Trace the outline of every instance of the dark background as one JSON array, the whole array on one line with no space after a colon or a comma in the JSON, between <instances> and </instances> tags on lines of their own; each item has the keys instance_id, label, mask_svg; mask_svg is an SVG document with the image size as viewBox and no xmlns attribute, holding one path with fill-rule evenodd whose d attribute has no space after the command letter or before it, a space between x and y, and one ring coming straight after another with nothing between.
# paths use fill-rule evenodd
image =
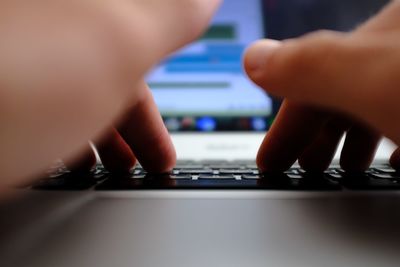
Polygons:
<instances>
[{"instance_id":1,"label":"dark background","mask_svg":"<svg viewBox=\"0 0 400 267\"><path fill-rule=\"evenodd\" d=\"M378 12L390 0L264 0L266 20L266 27L267 37L279 40L298 36L308 32L320 29L327 29L343 31L349 31Z\"/></svg>"}]
</instances>

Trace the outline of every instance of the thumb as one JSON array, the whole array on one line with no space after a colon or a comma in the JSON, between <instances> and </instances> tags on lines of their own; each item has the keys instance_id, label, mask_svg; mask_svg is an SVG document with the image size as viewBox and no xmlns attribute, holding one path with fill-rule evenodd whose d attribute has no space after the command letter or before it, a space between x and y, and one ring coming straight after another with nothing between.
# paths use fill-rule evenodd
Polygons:
<instances>
[{"instance_id":1,"label":"thumb","mask_svg":"<svg viewBox=\"0 0 400 267\"><path fill-rule=\"evenodd\" d=\"M358 90L364 87L363 70L358 59L359 55L349 45L345 34L329 32L318 32L305 37L281 42L270 40L261 40L252 45L245 54L245 68L250 78L269 93L276 96L290 99L295 101L352 112L366 104L360 99ZM358 103L353 103L356 96Z\"/></svg>"}]
</instances>

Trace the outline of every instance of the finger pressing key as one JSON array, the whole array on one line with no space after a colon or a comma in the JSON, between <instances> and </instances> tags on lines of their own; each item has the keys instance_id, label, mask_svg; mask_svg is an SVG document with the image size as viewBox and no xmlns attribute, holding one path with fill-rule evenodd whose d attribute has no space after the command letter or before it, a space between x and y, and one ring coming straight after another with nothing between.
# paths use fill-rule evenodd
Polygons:
<instances>
[{"instance_id":1,"label":"finger pressing key","mask_svg":"<svg viewBox=\"0 0 400 267\"><path fill-rule=\"evenodd\" d=\"M94 152L90 144L88 142L85 146L77 156L70 159L63 160L66 166L69 170L70 170L74 172L87 172L91 170L94 166L96 163L96 157Z\"/></svg>"},{"instance_id":2,"label":"finger pressing key","mask_svg":"<svg viewBox=\"0 0 400 267\"><path fill-rule=\"evenodd\" d=\"M314 172L321 172L327 169L332 161L339 144L345 132L349 126L348 122L340 116L339 117L332 119L325 124L320 132L316 138L309 147L308 146L300 157L299 162L300 166L307 171Z\"/></svg>"},{"instance_id":3,"label":"finger pressing key","mask_svg":"<svg viewBox=\"0 0 400 267\"><path fill-rule=\"evenodd\" d=\"M142 97L136 105L130 108L122 120L118 129L119 132L126 142L130 147L141 164L147 171L157 173L163 173L171 170L175 164L176 160L176 153L168 132L164 124L148 86L144 82L139 85L145 87L140 89L144 92Z\"/></svg>"},{"instance_id":4,"label":"finger pressing key","mask_svg":"<svg viewBox=\"0 0 400 267\"><path fill-rule=\"evenodd\" d=\"M257 157L257 164L262 171L269 172L281 172L286 170L291 167L303 152L313 141L319 134L323 126L329 118L325 112L300 104L291 102L286 100L283 104L273 125L262 144Z\"/></svg>"},{"instance_id":5,"label":"finger pressing key","mask_svg":"<svg viewBox=\"0 0 400 267\"><path fill-rule=\"evenodd\" d=\"M136 163L136 159L132 151L128 145L123 139L120 135L115 128L111 128L106 134L96 145L102 163L106 169L112 172L126 172L130 170Z\"/></svg>"},{"instance_id":6,"label":"finger pressing key","mask_svg":"<svg viewBox=\"0 0 400 267\"><path fill-rule=\"evenodd\" d=\"M353 126L347 133L346 139L341 155L341 165L344 170L352 172L360 172L365 171L369 167L373 160L378 147L379 143L381 139L381 135L376 131L368 126L362 125L358 123Z\"/></svg>"}]
</instances>

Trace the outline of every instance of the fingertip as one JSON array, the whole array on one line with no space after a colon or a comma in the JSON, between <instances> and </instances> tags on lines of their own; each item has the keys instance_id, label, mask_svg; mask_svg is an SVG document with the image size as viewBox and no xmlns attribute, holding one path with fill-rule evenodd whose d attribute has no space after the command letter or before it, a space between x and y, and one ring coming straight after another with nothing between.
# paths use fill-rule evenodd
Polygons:
<instances>
[{"instance_id":1,"label":"fingertip","mask_svg":"<svg viewBox=\"0 0 400 267\"><path fill-rule=\"evenodd\" d=\"M98 151L102 163L107 170L111 172L129 172L135 165L137 161L135 156L129 147L120 135L113 127L101 140L97 142L96 147Z\"/></svg>"},{"instance_id":2,"label":"fingertip","mask_svg":"<svg viewBox=\"0 0 400 267\"><path fill-rule=\"evenodd\" d=\"M262 152L259 152L257 157L256 160L256 164L261 174L262 173L267 173L280 172L279 170L275 170L277 169L275 165L275 167L271 167L268 160L266 159L265 158Z\"/></svg>"},{"instance_id":3,"label":"fingertip","mask_svg":"<svg viewBox=\"0 0 400 267\"><path fill-rule=\"evenodd\" d=\"M244 56L244 66L247 73L249 77L257 83L259 79L262 79L264 75L267 68L268 62L273 54L281 47L281 42L275 40L266 39L257 41L246 49Z\"/></svg>"},{"instance_id":4,"label":"fingertip","mask_svg":"<svg viewBox=\"0 0 400 267\"><path fill-rule=\"evenodd\" d=\"M334 158L336 152L338 148L340 142L344 134L349 127L345 119L340 117L335 117L327 121L318 132L317 136L311 142L305 149L300 156L299 160L299 164L301 168L308 172L315 173L321 173L328 169ZM330 115L327 115L328 119Z\"/></svg>"},{"instance_id":5,"label":"fingertip","mask_svg":"<svg viewBox=\"0 0 400 267\"><path fill-rule=\"evenodd\" d=\"M165 160L159 164L157 168L153 169L149 168L149 169L151 172L160 173L167 173L172 171L176 164L176 154L174 153L170 153L166 158L165 156ZM175 150L174 151L175 153Z\"/></svg>"},{"instance_id":6,"label":"fingertip","mask_svg":"<svg viewBox=\"0 0 400 267\"><path fill-rule=\"evenodd\" d=\"M329 167L330 163L330 160L329 162L318 159L312 160L312 156L308 156L310 157L300 157L299 162L299 166L304 170L311 173L321 173L325 171Z\"/></svg>"},{"instance_id":7,"label":"fingertip","mask_svg":"<svg viewBox=\"0 0 400 267\"><path fill-rule=\"evenodd\" d=\"M102 161L102 163L107 170L113 173L123 173L128 172L136 165L137 161L133 154L129 151L128 153L128 151L124 153L126 154L119 154L113 156L109 155L114 158L108 158L107 160L105 156L103 156Z\"/></svg>"},{"instance_id":8,"label":"fingertip","mask_svg":"<svg viewBox=\"0 0 400 267\"><path fill-rule=\"evenodd\" d=\"M282 173L288 170L293 164L295 160L291 159L283 160L279 157L276 157L276 154L274 154L274 147L269 145L267 141L265 142L264 142L259 151L256 159L256 163L261 173Z\"/></svg>"},{"instance_id":9,"label":"fingertip","mask_svg":"<svg viewBox=\"0 0 400 267\"><path fill-rule=\"evenodd\" d=\"M175 167L177 158L176 151L168 134L166 134L159 138L159 140L153 143L158 144L157 153L142 153L142 159L141 163L144 169L151 173L167 173L171 171Z\"/></svg>"},{"instance_id":10,"label":"fingertip","mask_svg":"<svg viewBox=\"0 0 400 267\"><path fill-rule=\"evenodd\" d=\"M370 166L373 161L381 139L381 135L373 129L367 126L362 125L358 125L352 127L347 133L345 142L341 153L340 164L342 168L346 171L351 172L363 172L367 170Z\"/></svg>"},{"instance_id":11,"label":"fingertip","mask_svg":"<svg viewBox=\"0 0 400 267\"><path fill-rule=\"evenodd\" d=\"M73 158L74 159L69 159L64 161L67 168L73 172L87 172L93 169L97 161L96 155L90 146L87 146L78 156Z\"/></svg>"},{"instance_id":12,"label":"fingertip","mask_svg":"<svg viewBox=\"0 0 400 267\"><path fill-rule=\"evenodd\" d=\"M260 172L266 172L268 170L268 166L266 166L263 155L261 148L257 155L256 162L256 164Z\"/></svg>"},{"instance_id":13,"label":"fingertip","mask_svg":"<svg viewBox=\"0 0 400 267\"><path fill-rule=\"evenodd\" d=\"M352 159L346 158L341 158L340 160L340 164L341 168L347 172L352 173L360 173L364 172L369 169L370 163L371 162L359 162L355 163L350 160Z\"/></svg>"}]
</instances>

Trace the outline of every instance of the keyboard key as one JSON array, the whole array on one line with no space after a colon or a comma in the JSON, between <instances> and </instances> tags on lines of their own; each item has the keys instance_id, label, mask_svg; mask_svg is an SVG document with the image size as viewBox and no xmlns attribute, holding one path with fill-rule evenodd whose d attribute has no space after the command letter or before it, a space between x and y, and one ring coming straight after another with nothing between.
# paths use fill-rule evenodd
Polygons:
<instances>
[{"instance_id":1,"label":"keyboard key","mask_svg":"<svg viewBox=\"0 0 400 267\"><path fill-rule=\"evenodd\" d=\"M240 175L245 174L254 174L254 171L253 170L243 169L229 170L223 169L225 170L219 170L219 174L225 175L226 174Z\"/></svg>"},{"instance_id":2,"label":"keyboard key","mask_svg":"<svg viewBox=\"0 0 400 267\"><path fill-rule=\"evenodd\" d=\"M235 177L232 175L201 175L197 178L200 179L221 179L226 180L228 179L235 180Z\"/></svg>"},{"instance_id":3,"label":"keyboard key","mask_svg":"<svg viewBox=\"0 0 400 267\"><path fill-rule=\"evenodd\" d=\"M394 169L389 167L376 167L374 168L373 169L373 170L380 173L389 174L394 174L398 172Z\"/></svg>"},{"instance_id":4,"label":"keyboard key","mask_svg":"<svg viewBox=\"0 0 400 267\"><path fill-rule=\"evenodd\" d=\"M197 164L192 164L188 165L179 165L175 166L174 170L184 170L199 169L203 169L204 167L203 165Z\"/></svg>"},{"instance_id":5,"label":"keyboard key","mask_svg":"<svg viewBox=\"0 0 400 267\"><path fill-rule=\"evenodd\" d=\"M144 173L143 169L134 169L132 172L132 174L137 175L143 174Z\"/></svg>"},{"instance_id":6,"label":"keyboard key","mask_svg":"<svg viewBox=\"0 0 400 267\"><path fill-rule=\"evenodd\" d=\"M292 179L301 179L304 177L302 175L298 174L287 174L288 177Z\"/></svg>"},{"instance_id":7,"label":"keyboard key","mask_svg":"<svg viewBox=\"0 0 400 267\"><path fill-rule=\"evenodd\" d=\"M338 173L326 173L326 175L327 177L332 179L334 180L338 180L343 178L343 175Z\"/></svg>"},{"instance_id":8,"label":"keyboard key","mask_svg":"<svg viewBox=\"0 0 400 267\"><path fill-rule=\"evenodd\" d=\"M239 165L210 165L207 167L211 169L215 169L219 170L221 169L228 170L236 170L241 168L241 166Z\"/></svg>"},{"instance_id":9,"label":"keyboard key","mask_svg":"<svg viewBox=\"0 0 400 267\"><path fill-rule=\"evenodd\" d=\"M144 174L140 174L138 175L133 175L129 178L134 179L145 179L146 175Z\"/></svg>"},{"instance_id":10,"label":"keyboard key","mask_svg":"<svg viewBox=\"0 0 400 267\"><path fill-rule=\"evenodd\" d=\"M395 176L391 175L393 174L387 173L370 173L369 176L373 177L371 178L382 179L395 179Z\"/></svg>"},{"instance_id":11,"label":"keyboard key","mask_svg":"<svg viewBox=\"0 0 400 267\"><path fill-rule=\"evenodd\" d=\"M333 179L333 180L337 181L341 179L343 179L343 173L340 172L336 170L338 168L331 168L329 169L324 172L325 176L329 179Z\"/></svg>"},{"instance_id":12,"label":"keyboard key","mask_svg":"<svg viewBox=\"0 0 400 267\"><path fill-rule=\"evenodd\" d=\"M294 178L295 180L297 176L297 179L301 178L306 172L304 170L296 168L292 168L284 172L284 174L289 175L294 175Z\"/></svg>"},{"instance_id":13,"label":"keyboard key","mask_svg":"<svg viewBox=\"0 0 400 267\"><path fill-rule=\"evenodd\" d=\"M188 174L192 175L209 174L214 174L214 171L210 169L189 169L187 170L179 170L177 174Z\"/></svg>"},{"instance_id":14,"label":"keyboard key","mask_svg":"<svg viewBox=\"0 0 400 267\"><path fill-rule=\"evenodd\" d=\"M171 179L186 180L192 180L192 176L190 175L171 175L170 177Z\"/></svg>"},{"instance_id":15,"label":"keyboard key","mask_svg":"<svg viewBox=\"0 0 400 267\"><path fill-rule=\"evenodd\" d=\"M256 180L261 179L261 175L259 174L255 174L251 175L242 175L241 178L245 180Z\"/></svg>"}]
</instances>

